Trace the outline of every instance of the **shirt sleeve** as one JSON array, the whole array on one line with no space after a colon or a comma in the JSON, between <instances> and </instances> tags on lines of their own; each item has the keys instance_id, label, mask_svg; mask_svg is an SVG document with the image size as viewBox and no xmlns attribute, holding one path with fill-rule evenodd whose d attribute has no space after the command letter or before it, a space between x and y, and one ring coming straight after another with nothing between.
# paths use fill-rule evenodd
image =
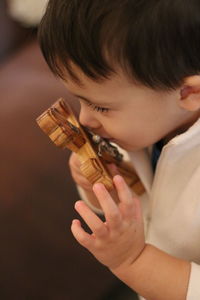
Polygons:
<instances>
[{"instance_id":1,"label":"shirt sleeve","mask_svg":"<svg viewBox=\"0 0 200 300\"><path fill-rule=\"evenodd\" d=\"M188 287L188 291L186 300L195 300L200 299L200 265L197 264L192 262L191 265L191 271L189 283Z\"/></svg>"}]
</instances>

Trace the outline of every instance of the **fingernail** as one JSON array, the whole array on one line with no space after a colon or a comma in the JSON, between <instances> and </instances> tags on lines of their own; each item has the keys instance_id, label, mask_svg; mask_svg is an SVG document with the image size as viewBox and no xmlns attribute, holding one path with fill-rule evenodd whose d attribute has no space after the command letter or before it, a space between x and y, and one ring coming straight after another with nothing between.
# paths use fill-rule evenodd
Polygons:
<instances>
[{"instance_id":1,"label":"fingernail","mask_svg":"<svg viewBox=\"0 0 200 300\"><path fill-rule=\"evenodd\" d=\"M103 184L101 183L95 183L93 186L93 190L101 190L103 186Z\"/></svg>"},{"instance_id":2,"label":"fingernail","mask_svg":"<svg viewBox=\"0 0 200 300\"><path fill-rule=\"evenodd\" d=\"M80 221L78 219L74 219L73 221L72 219L72 225L76 225L80 224Z\"/></svg>"},{"instance_id":3,"label":"fingernail","mask_svg":"<svg viewBox=\"0 0 200 300\"><path fill-rule=\"evenodd\" d=\"M120 175L115 175L114 178L115 181L119 182L123 182L123 177Z\"/></svg>"},{"instance_id":4,"label":"fingernail","mask_svg":"<svg viewBox=\"0 0 200 300\"><path fill-rule=\"evenodd\" d=\"M79 206L82 202L83 201L80 200L76 201L74 205L75 209L79 207Z\"/></svg>"}]
</instances>

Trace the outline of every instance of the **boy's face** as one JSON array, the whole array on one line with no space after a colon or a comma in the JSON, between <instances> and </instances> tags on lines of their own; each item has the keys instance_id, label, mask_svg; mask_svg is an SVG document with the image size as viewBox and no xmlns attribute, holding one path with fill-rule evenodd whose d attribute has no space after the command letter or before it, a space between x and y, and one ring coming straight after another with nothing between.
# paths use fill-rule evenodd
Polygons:
<instances>
[{"instance_id":1,"label":"boy's face","mask_svg":"<svg viewBox=\"0 0 200 300\"><path fill-rule=\"evenodd\" d=\"M90 128L95 133L103 137L107 137L126 150L132 151L141 149L151 145L169 134L176 135L176 131L182 127L190 121L192 114L180 107L180 89L169 92L162 92L153 90L143 86L132 83L122 74L116 76L101 83L96 83L81 73L76 70L76 73L84 85L80 86L71 80L67 80L65 84L68 90L74 95L76 95L81 105L79 120L82 125ZM90 106L83 98L88 99L93 103ZM108 111L101 112L99 108L106 108Z\"/></svg>"}]
</instances>

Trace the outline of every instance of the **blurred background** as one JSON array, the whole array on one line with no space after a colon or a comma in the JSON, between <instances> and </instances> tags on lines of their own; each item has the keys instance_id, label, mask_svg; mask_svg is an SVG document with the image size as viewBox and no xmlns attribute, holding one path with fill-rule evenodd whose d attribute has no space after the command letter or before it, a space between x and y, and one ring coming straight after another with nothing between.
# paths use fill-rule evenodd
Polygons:
<instances>
[{"instance_id":1,"label":"blurred background","mask_svg":"<svg viewBox=\"0 0 200 300\"><path fill-rule=\"evenodd\" d=\"M55 147L48 137L44 135L34 120L59 97L64 97L68 96L67 92L60 82L55 79L44 62L37 43L37 27L46 5L46 0L0 0L0 145L0 285L0 300L33 300L37 299L62 300L74 300L87 299L95 300L118 299L118 291L123 289L123 285L103 266L99 263L83 248L75 241L70 231L72 218L77 217L73 207L75 201L79 199L76 189L68 168L68 161L70 153Z\"/></svg>"}]
</instances>

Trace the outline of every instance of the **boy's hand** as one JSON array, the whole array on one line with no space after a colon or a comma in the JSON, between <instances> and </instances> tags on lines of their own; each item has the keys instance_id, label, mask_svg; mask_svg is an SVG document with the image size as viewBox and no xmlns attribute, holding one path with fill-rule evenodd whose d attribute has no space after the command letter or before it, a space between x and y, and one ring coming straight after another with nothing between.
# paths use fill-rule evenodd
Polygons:
<instances>
[{"instance_id":1,"label":"boy's hand","mask_svg":"<svg viewBox=\"0 0 200 300\"><path fill-rule=\"evenodd\" d=\"M72 177L75 182L84 189L88 191L92 191L92 185L83 175L80 170L80 166L81 164L76 153L72 152L69 159L69 165ZM119 173L116 165L112 163L113 164L107 164L107 167L110 173L113 176Z\"/></svg>"},{"instance_id":2,"label":"boy's hand","mask_svg":"<svg viewBox=\"0 0 200 300\"><path fill-rule=\"evenodd\" d=\"M92 191L92 185L83 175L80 170L80 166L81 164L76 153L72 152L69 159L69 165L72 177L75 182L84 189L90 191Z\"/></svg>"},{"instance_id":3,"label":"boy's hand","mask_svg":"<svg viewBox=\"0 0 200 300\"><path fill-rule=\"evenodd\" d=\"M113 270L120 266L124 266L132 264L142 252L145 246L144 237L144 231L143 222L139 200L137 198L133 198L131 191L121 176L116 175L113 179L120 201L119 206L115 203L103 184L98 183L93 186L93 190L105 214L106 222L101 221L97 215L82 201L75 202L75 208L80 215L90 228L93 234L89 234L82 228L79 220L73 220L71 228L73 235L80 244L86 248L103 264Z\"/></svg>"}]
</instances>

